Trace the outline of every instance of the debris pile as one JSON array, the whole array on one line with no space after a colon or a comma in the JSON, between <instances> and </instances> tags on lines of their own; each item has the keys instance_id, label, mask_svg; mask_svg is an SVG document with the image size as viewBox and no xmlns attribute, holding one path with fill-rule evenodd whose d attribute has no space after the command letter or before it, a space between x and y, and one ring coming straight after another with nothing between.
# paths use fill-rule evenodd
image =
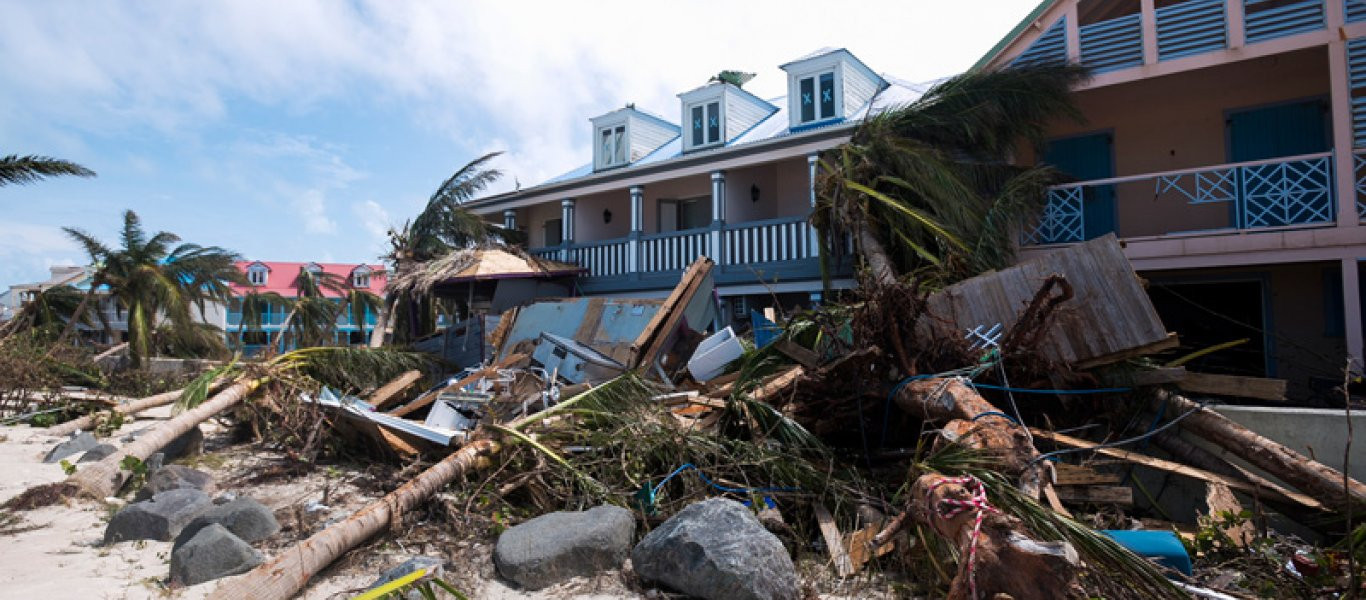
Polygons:
<instances>
[{"instance_id":1,"label":"debris pile","mask_svg":"<svg viewBox=\"0 0 1366 600\"><path fill-rule=\"evenodd\" d=\"M60 488L100 499L114 495L135 472L120 465L145 461L209 417L231 413L258 438L306 462L325 453L342 451L409 464L380 498L269 557L251 547L280 528L273 516L246 497L213 504L213 484L174 464L148 474L143 494L111 520L105 540L174 539L171 581L185 586L246 571L218 585L212 598L286 598L342 555L414 513L485 522L499 535L490 560L502 577L529 591L623 568L637 587L659 587L701 598L799 598L847 584L857 575L912 593L956 598L1221 597L1277 589L1293 594L1347 590L1366 532L1342 517L1366 512L1366 487L1324 463L1234 423L1212 408L1215 399L1283 395L1283 382L1197 373L1153 357L1176 347L1112 235L937 290L871 281L838 304L788 315L756 313L749 330L722 322L709 258L698 258L664 300L608 298L539 299L505 311L479 343L483 362L437 375L415 355L391 350L309 349L246 365L227 364L196 379L186 411L77 470ZM398 569L375 583L377 591L430 582L441 561ZM67 434L93 425L79 419L53 430ZM94 438L64 442L94 449ZM1341 539L1338 551L1316 549Z\"/></svg>"}]
</instances>

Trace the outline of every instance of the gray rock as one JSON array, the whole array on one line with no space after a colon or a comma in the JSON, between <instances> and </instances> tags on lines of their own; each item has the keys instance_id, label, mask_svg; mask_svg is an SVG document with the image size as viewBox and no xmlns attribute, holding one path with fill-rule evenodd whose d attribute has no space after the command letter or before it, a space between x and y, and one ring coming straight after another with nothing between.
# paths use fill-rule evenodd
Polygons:
<instances>
[{"instance_id":1,"label":"gray rock","mask_svg":"<svg viewBox=\"0 0 1366 600\"><path fill-rule=\"evenodd\" d=\"M57 445L44 457L44 463L56 463L77 453L87 451L95 447L99 444L95 437L89 431L82 431Z\"/></svg>"},{"instance_id":2,"label":"gray rock","mask_svg":"<svg viewBox=\"0 0 1366 600\"><path fill-rule=\"evenodd\" d=\"M426 556L416 556L383 573L368 589L373 589L409 574L421 568L428 569L427 574L437 577L443 577L445 561L438 558Z\"/></svg>"},{"instance_id":3,"label":"gray rock","mask_svg":"<svg viewBox=\"0 0 1366 600\"><path fill-rule=\"evenodd\" d=\"M83 463L99 461L117 452L118 448L111 444L105 443L101 443L85 452L77 463Z\"/></svg>"},{"instance_id":4,"label":"gray rock","mask_svg":"<svg viewBox=\"0 0 1366 600\"><path fill-rule=\"evenodd\" d=\"M174 547L179 547L196 535L198 531L212 524L222 525L241 540L250 543L262 540L279 531L280 527L272 511L254 499L248 498L240 498L224 503L217 503L188 523L176 538Z\"/></svg>"},{"instance_id":5,"label":"gray rock","mask_svg":"<svg viewBox=\"0 0 1366 600\"><path fill-rule=\"evenodd\" d=\"M748 508L731 500L715 498L690 505L645 536L631 554L633 569L645 580L659 582L682 593L709 600L731 599L746 600L795 599L799 597L798 581L792 561L779 539L764 528Z\"/></svg>"},{"instance_id":6,"label":"gray rock","mask_svg":"<svg viewBox=\"0 0 1366 600\"><path fill-rule=\"evenodd\" d=\"M182 458L202 454L203 448L204 436L200 428L197 426L173 440L161 450L164 454L165 460L172 461Z\"/></svg>"},{"instance_id":7,"label":"gray rock","mask_svg":"<svg viewBox=\"0 0 1366 600\"><path fill-rule=\"evenodd\" d=\"M210 497L198 489L175 489L158 494L150 500L130 504L114 515L107 526L104 537L105 544L144 539L167 541L173 540L188 523L212 506Z\"/></svg>"},{"instance_id":8,"label":"gray rock","mask_svg":"<svg viewBox=\"0 0 1366 600\"><path fill-rule=\"evenodd\" d=\"M249 571L263 562L262 554L234 535L221 525L215 523L202 528L190 539L172 550L170 577L174 585L193 585Z\"/></svg>"},{"instance_id":9,"label":"gray rock","mask_svg":"<svg viewBox=\"0 0 1366 600\"><path fill-rule=\"evenodd\" d=\"M591 576L603 570L620 567L629 552L635 529L635 519L630 511L620 507L603 505L581 512L558 512L546 514L511 528L501 534L495 546L494 560L500 575L530 590L540 589L576 576Z\"/></svg>"},{"instance_id":10,"label":"gray rock","mask_svg":"<svg viewBox=\"0 0 1366 600\"><path fill-rule=\"evenodd\" d=\"M165 454L158 452L151 455L144 463L148 470L148 472L154 472L162 467L165 461Z\"/></svg>"},{"instance_id":11,"label":"gray rock","mask_svg":"<svg viewBox=\"0 0 1366 600\"><path fill-rule=\"evenodd\" d=\"M134 497L134 501L142 501L153 497L163 492L176 489L195 489L211 495L216 489L215 483L209 474L181 465L168 465L159 468L152 472L143 486Z\"/></svg>"}]
</instances>

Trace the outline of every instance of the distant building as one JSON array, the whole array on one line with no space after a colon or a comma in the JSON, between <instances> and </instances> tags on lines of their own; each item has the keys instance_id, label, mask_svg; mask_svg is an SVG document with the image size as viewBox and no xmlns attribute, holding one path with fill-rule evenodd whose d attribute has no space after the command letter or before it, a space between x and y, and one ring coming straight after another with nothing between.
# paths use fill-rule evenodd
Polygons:
<instances>
[{"instance_id":1,"label":"distant building","mask_svg":"<svg viewBox=\"0 0 1366 600\"><path fill-rule=\"evenodd\" d=\"M257 261L241 261L235 264L243 273L249 283L245 285L233 284L230 288L236 297L224 312L221 308L206 315L206 321L223 328L230 348L236 348L240 344L248 354L258 351L272 341L285 324L289 310L285 305L271 305L262 318L262 328L243 330L241 297L253 290L261 293L272 292L289 299L298 298L298 275L303 270L333 274L352 288L368 291L382 298L387 284L387 273L382 265L302 262ZM377 315L366 311L363 323L357 323L349 312L338 316L335 340L338 345L358 345L367 342L365 338L375 323ZM323 294L341 303L340 294L324 288Z\"/></svg>"},{"instance_id":2,"label":"distant building","mask_svg":"<svg viewBox=\"0 0 1366 600\"><path fill-rule=\"evenodd\" d=\"M701 254L715 259L717 292L734 318L748 319L750 307L777 301L788 307L817 299L822 289L816 234L807 222L813 206L817 152L842 144L866 116L916 100L928 87L876 73L846 49L825 48L780 66L788 93L765 100L731 83L715 81L678 95L678 103L666 111L679 120L658 116L631 104L587 120L593 145L584 149L584 166L539 184L469 202L469 210L527 233L532 254L576 264L588 270L576 286L585 295L662 297L677 284L684 268ZM834 287L849 288L853 283L848 264L835 265Z\"/></svg>"},{"instance_id":3,"label":"distant building","mask_svg":"<svg viewBox=\"0 0 1366 600\"><path fill-rule=\"evenodd\" d=\"M7 321L15 316L25 304L35 299L38 294L55 287L70 286L83 292L89 291L92 272L90 266L60 265L49 267L50 277L44 281L13 285L0 295L0 322ZM121 314L116 308L115 302L107 294L97 291L96 306L113 335L112 340L101 323L99 315L91 315L92 326L80 325L78 329L82 337L102 343L116 343L125 341L127 329L126 314Z\"/></svg>"}]
</instances>

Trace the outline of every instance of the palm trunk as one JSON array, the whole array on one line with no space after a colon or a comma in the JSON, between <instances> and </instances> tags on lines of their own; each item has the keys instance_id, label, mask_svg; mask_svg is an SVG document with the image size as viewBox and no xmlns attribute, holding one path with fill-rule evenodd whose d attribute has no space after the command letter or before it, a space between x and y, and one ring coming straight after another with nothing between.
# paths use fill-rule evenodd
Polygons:
<instances>
[{"instance_id":1,"label":"palm trunk","mask_svg":"<svg viewBox=\"0 0 1366 600\"><path fill-rule=\"evenodd\" d=\"M154 395L116 406L112 410L127 415L132 415L153 408L170 404L176 401L184 391L184 388ZM92 413L49 428L45 431L48 435L59 436L65 436L77 431L93 428L99 413Z\"/></svg>"},{"instance_id":2,"label":"palm trunk","mask_svg":"<svg viewBox=\"0 0 1366 600\"><path fill-rule=\"evenodd\" d=\"M241 402L252 391L262 383L264 379L241 379L195 408L184 412L139 437L113 454L92 465L83 467L67 479L65 483L77 486L88 496L98 499L109 497L118 491L131 474L120 467L125 456L132 456L143 462L159 450L204 421Z\"/></svg>"},{"instance_id":3,"label":"palm trunk","mask_svg":"<svg viewBox=\"0 0 1366 600\"><path fill-rule=\"evenodd\" d=\"M81 317L87 309L89 302L94 296L98 287L92 280L92 284L80 303L69 318L61 333L47 354L49 356L56 350L71 333L76 327Z\"/></svg>"},{"instance_id":4,"label":"palm trunk","mask_svg":"<svg viewBox=\"0 0 1366 600\"><path fill-rule=\"evenodd\" d=\"M276 352L283 352L283 348L279 347L297 311L297 303L291 310L282 324L280 329L275 337L271 342L271 351Z\"/></svg>"},{"instance_id":5,"label":"palm trunk","mask_svg":"<svg viewBox=\"0 0 1366 600\"><path fill-rule=\"evenodd\" d=\"M1178 394L1162 391L1158 395L1180 414L1192 411L1182 422L1182 426L1312 497L1326 505L1342 509L1350 504L1366 509L1366 487L1340 472L1307 457L1279 443L1252 432L1216 412L1205 408Z\"/></svg>"},{"instance_id":6,"label":"palm trunk","mask_svg":"<svg viewBox=\"0 0 1366 600\"><path fill-rule=\"evenodd\" d=\"M894 263L877 237L869 228L866 223L861 223L857 230L858 242L863 256L875 281L882 286L891 286L897 284L897 277Z\"/></svg>"},{"instance_id":7,"label":"palm trunk","mask_svg":"<svg viewBox=\"0 0 1366 600\"><path fill-rule=\"evenodd\" d=\"M218 588L208 597L212 600L259 600L284 599L294 597L305 586L309 579L350 549L385 529L392 520L426 500L451 481L479 467L485 458L499 451L500 446L495 440L484 439L471 442L388 495L370 504L352 516L315 534L308 539L282 551L275 559Z\"/></svg>"},{"instance_id":8,"label":"palm trunk","mask_svg":"<svg viewBox=\"0 0 1366 600\"><path fill-rule=\"evenodd\" d=\"M371 348L379 348L383 346L385 334L388 327L388 323L395 302L391 300L384 303L377 317L377 320L370 334L368 346Z\"/></svg>"}]
</instances>

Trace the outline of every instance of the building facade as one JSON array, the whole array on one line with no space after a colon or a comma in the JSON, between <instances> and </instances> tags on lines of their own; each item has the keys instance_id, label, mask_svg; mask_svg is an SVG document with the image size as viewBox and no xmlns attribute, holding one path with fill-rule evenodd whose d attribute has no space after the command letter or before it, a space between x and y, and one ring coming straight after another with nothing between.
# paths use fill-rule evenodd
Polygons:
<instances>
[{"instance_id":1,"label":"building facade","mask_svg":"<svg viewBox=\"0 0 1366 600\"><path fill-rule=\"evenodd\" d=\"M241 348L248 355L258 352L278 338L285 347L279 349L285 351L292 342L279 336L289 317L289 307L282 303L270 304L262 314L260 327L248 329L243 322L242 297L250 293L273 293L287 299L299 298L299 275L304 269L312 272L330 274L334 280L350 288L370 292L383 299L388 274L381 265L302 262L258 261L242 261L235 264L244 274L247 285L232 284L231 289L235 297L229 306L206 311L205 321L223 328L229 348ZM337 345L364 345L378 315L366 310L363 321L357 321L349 310L338 314L334 336ZM324 286L320 291L340 306L344 295Z\"/></svg>"},{"instance_id":2,"label":"building facade","mask_svg":"<svg viewBox=\"0 0 1366 600\"><path fill-rule=\"evenodd\" d=\"M532 254L578 264L589 271L577 283L585 295L663 296L676 285L684 268L701 254L715 259L717 291L733 316L746 319L751 305L776 300L785 307L808 304L822 290L816 235L807 222L815 201L813 189L817 153L846 141L857 123L870 113L916 100L927 88L878 74L846 50L826 48L780 66L787 83L787 95L763 100L732 83L716 81L678 95L679 103L669 111L677 120L654 115L632 105L589 119L594 144L582 167L536 186L472 201L467 206L477 214L527 233ZM846 264L832 282L837 289L853 286Z\"/></svg>"},{"instance_id":3,"label":"building facade","mask_svg":"<svg viewBox=\"0 0 1366 600\"><path fill-rule=\"evenodd\" d=\"M1075 91L1085 122L1056 122L1042 157L1023 147L1019 159L1053 163L1073 181L1052 189L1038 227L1026 234L1023 258L1113 231L1124 241L1126 254L1146 280L1159 313L1190 349L1247 340L1209 356L1207 369L1288 379L1292 393L1314 395L1341 380L1347 356L1362 358L1361 258L1366 255L1364 159L1366 155L1366 0L1048 0L1041 5L979 62L979 68L1066 61L1091 66L1095 77Z\"/></svg>"}]
</instances>

